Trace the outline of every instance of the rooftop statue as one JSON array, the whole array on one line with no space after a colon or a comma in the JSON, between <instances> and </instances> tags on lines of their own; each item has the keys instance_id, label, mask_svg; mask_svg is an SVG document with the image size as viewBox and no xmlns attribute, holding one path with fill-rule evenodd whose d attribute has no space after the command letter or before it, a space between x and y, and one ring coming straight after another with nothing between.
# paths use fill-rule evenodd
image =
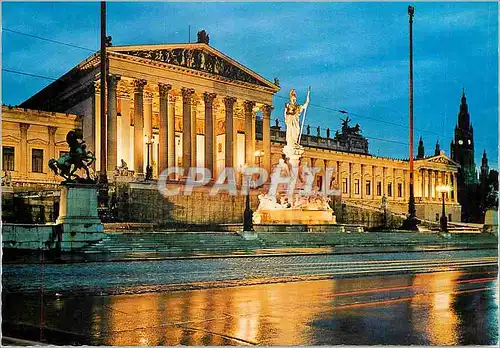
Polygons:
<instances>
[{"instance_id":1,"label":"rooftop statue","mask_svg":"<svg viewBox=\"0 0 500 348\"><path fill-rule=\"evenodd\" d=\"M346 118L347 119L341 119L342 121L342 134L351 135L360 135L360 128L359 124L357 124L353 127L349 127L348 123L351 121L348 115Z\"/></svg>"},{"instance_id":2,"label":"rooftop statue","mask_svg":"<svg viewBox=\"0 0 500 348\"><path fill-rule=\"evenodd\" d=\"M69 146L69 153L64 154L57 159L50 159L48 163L49 168L53 170L55 174L63 177L66 182L95 183L96 181L90 174L89 168L95 160L95 157L92 152L87 150L85 142L82 135L79 131L72 130L67 133L66 140ZM83 169L86 173L86 178L81 177L75 173L78 169Z\"/></svg>"},{"instance_id":3,"label":"rooftop statue","mask_svg":"<svg viewBox=\"0 0 500 348\"><path fill-rule=\"evenodd\" d=\"M202 30L197 33L197 43L204 43L208 45L209 43L209 36L205 30Z\"/></svg>"}]
</instances>

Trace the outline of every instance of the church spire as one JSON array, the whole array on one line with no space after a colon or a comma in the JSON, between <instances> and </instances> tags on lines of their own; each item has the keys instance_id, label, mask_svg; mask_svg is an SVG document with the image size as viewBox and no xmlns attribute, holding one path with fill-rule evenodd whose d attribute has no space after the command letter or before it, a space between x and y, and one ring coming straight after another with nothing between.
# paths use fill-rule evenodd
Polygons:
<instances>
[{"instance_id":1,"label":"church spire","mask_svg":"<svg viewBox=\"0 0 500 348\"><path fill-rule=\"evenodd\" d=\"M481 167L481 171L480 178L481 182L485 182L487 177L489 173L488 159L487 158L486 152L487 151L483 150L482 162Z\"/></svg>"},{"instance_id":2,"label":"church spire","mask_svg":"<svg viewBox=\"0 0 500 348\"><path fill-rule=\"evenodd\" d=\"M482 166L488 166L488 162L487 155L485 149L483 151L482 162Z\"/></svg>"},{"instance_id":3,"label":"church spire","mask_svg":"<svg viewBox=\"0 0 500 348\"><path fill-rule=\"evenodd\" d=\"M435 151L434 155L436 156L440 155L440 149L439 140L436 141Z\"/></svg>"},{"instance_id":4,"label":"church spire","mask_svg":"<svg viewBox=\"0 0 500 348\"><path fill-rule=\"evenodd\" d=\"M470 127L470 114L469 116L467 101L465 93L465 89L464 87L462 93L460 109L458 117L458 128L465 129L471 128Z\"/></svg>"},{"instance_id":5,"label":"church spire","mask_svg":"<svg viewBox=\"0 0 500 348\"><path fill-rule=\"evenodd\" d=\"M419 142L417 155L417 159L421 159L425 157L424 146L422 138L422 136L420 136Z\"/></svg>"}]
</instances>

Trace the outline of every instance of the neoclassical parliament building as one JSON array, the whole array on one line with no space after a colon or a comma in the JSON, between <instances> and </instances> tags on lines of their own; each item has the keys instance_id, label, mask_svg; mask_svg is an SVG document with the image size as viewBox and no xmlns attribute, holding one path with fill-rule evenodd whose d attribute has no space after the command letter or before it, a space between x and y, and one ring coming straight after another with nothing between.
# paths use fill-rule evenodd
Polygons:
<instances>
[{"instance_id":1,"label":"neoclassical parliament building","mask_svg":"<svg viewBox=\"0 0 500 348\"><path fill-rule=\"evenodd\" d=\"M110 181L143 182L147 164L153 168L153 178L157 178L164 168L175 166L187 168L196 166L209 168L215 178L224 167L240 168L246 164L259 165L270 171L281 159L285 136L282 115L273 115L273 97L280 89L277 79L272 82L217 50L203 39L195 43L107 47L108 77L106 85L107 124L105 148L101 148L99 51L92 55L55 81L17 107L2 106L2 119L3 171L7 173L13 190L45 185L54 187L61 180L52 174L47 165L48 160L67 151L65 136L69 129L81 128L88 148L96 154L95 171L101 171L99 157L104 150L107 154L107 173ZM359 127L350 127L346 119L342 127L333 136L307 126L300 141L305 149L303 160L316 167L335 167L336 173L333 184L341 190L342 200L348 204L370 207L380 207L384 196L390 210L396 213L406 213L409 196L409 160L373 156L369 152L367 139L361 135ZM440 212L441 195L436 191L436 185L447 184L453 189L446 196L447 212L452 221L460 221L461 207L457 200L457 174L460 166L437 147L427 156L420 143L419 155L415 161L415 193L418 218L434 221ZM323 173L318 173L316 183L320 186ZM271 120L279 118L280 124Z\"/></svg>"}]
</instances>

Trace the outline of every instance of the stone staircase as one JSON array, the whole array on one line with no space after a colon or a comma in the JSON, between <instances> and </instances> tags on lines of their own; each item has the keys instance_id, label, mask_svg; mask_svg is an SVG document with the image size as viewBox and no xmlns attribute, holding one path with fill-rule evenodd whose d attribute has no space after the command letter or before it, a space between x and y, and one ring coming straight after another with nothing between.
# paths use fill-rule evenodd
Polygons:
<instances>
[{"instance_id":1,"label":"stone staircase","mask_svg":"<svg viewBox=\"0 0 500 348\"><path fill-rule=\"evenodd\" d=\"M108 233L107 237L99 242L83 249L84 253L116 253L139 252L174 253L203 251L218 252L227 252L237 250L247 250L261 247L259 240L246 240L236 233L217 232L213 233L183 233L175 232L171 233L167 232L133 232L131 233Z\"/></svg>"},{"instance_id":2,"label":"stone staircase","mask_svg":"<svg viewBox=\"0 0 500 348\"><path fill-rule=\"evenodd\" d=\"M245 240L240 234L227 232L183 233L153 232L134 232L132 233L109 233L107 237L99 242L87 247L82 251L86 254L104 254L117 253L128 254L133 253L137 255L155 253L159 254L184 255L202 254L206 252L213 254L228 254L238 252L261 250L275 250L289 248L320 248L347 247L351 248L371 246L386 248L390 251L392 247L433 246L453 245L470 246L486 244L496 245L497 241L496 237L491 234L456 234L445 238L436 233L392 232L346 233L283 232L279 233L259 233L257 239L251 240Z\"/></svg>"}]
</instances>

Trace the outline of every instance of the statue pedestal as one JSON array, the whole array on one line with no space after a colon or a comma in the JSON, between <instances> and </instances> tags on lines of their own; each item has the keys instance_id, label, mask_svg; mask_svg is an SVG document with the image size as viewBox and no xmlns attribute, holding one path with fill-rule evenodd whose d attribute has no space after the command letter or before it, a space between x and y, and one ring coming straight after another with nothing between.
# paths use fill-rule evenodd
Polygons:
<instances>
[{"instance_id":1,"label":"statue pedestal","mask_svg":"<svg viewBox=\"0 0 500 348\"><path fill-rule=\"evenodd\" d=\"M103 232L103 225L98 217L97 202L97 185L93 184L63 183L61 190L59 209L59 216L56 223L61 226L59 238L61 250L69 250L81 248L91 243L101 240L105 235Z\"/></svg>"},{"instance_id":2,"label":"statue pedestal","mask_svg":"<svg viewBox=\"0 0 500 348\"><path fill-rule=\"evenodd\" d=\"M298 167L299 165L299 161L301 157L304 152L304 148L301 146L291 147L287 145L286 144L283 148L283 152L288 159L292 167Z\"/></svg>"}]
</instances>

